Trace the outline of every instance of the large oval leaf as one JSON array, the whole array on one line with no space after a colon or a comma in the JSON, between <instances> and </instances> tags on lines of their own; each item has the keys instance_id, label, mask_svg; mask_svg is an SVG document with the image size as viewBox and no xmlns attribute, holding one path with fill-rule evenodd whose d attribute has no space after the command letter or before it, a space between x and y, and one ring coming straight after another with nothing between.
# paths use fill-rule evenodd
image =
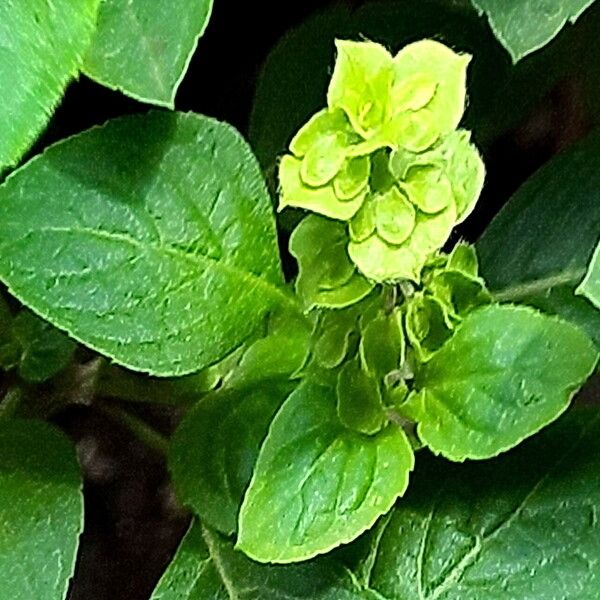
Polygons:
<instances>
[{"instance_id":1,"label":"large oval leaf","mask_svg":"<svg viewBox=\"0 0 600 600\"><path fill-rule=\"evenodd\" d=\"M0 189L0 278L23 303L84 343L127 366L159 375L179 375L197 370L221 358L250 335L264 314L276 305L293 303L279 287L282 283L270 201L257 164L247 145L231 127L196 114L156 113L119 119L57 144L13 174Z\"/></svg>"},{"instance_id":2,"label":"large oval leaf","mask_svg":"<svg viewBox=\"0 0 600 600\"><path fill-rule=\"evenodd\" d=\"M558 417L568 406L572 396L594 370L599 355L592 343L582 331L568 323L526 307L494 305L477 310L466 317L454 335L429 361L417 370L415 382L420 392L409 399L406 409L418 423L418 435L433 451L453 460L489 458L514 446Z\"/></svg>"},{"instance_id":3,"label":"large oval leaf","mask_svg":"<svg viewBox=\"0 0 600 600\"><path fill-rule=\"evenodd\" d=\"M57 104L68 82L77 72L91 39L94 29L99 0L52 0L30 0L26 2L10 0L0 2L0 108L0 168L16 163L47 122L52 111Z\"/></svg>"},{"instance_id":4,"label":"large oval leaf","mask_svg":"<svg viewBox=\"0 0 600 600\"><path fill-rule=\"evenodd\" d=\"M275 417L260 452L254 473L240 511L238 547L251 557L262 562L292 562L307 559L354 539L374 524L377 518L389 510L398 496L403 494L408 484L408 476L414 465L413 452L404 431L394 424L389 425L376 435L369 436L346 429L339 420L336 409L336 395L333 389L306 381L290 395Z\"/></svg>"},{"instance_id":5,"label":"large oval leaf","mask_svg":"<svg viewBox=\"0 0 600 600\"><path fill-rule=\"evenodd\" d=\"M92 78L109 87L118 89L137 99L159 105L173 107L175 94L194 52L197 41L206 28L212 9L212 0L105 0L101 6L96 33L85 60L84 71Z\"/></svg>"},{"instance_id":6,"label":"large oval leaf","mask_svg":"<svg viewBox=\"0 0 600 600\"><path fill-rule=\"evenodd\" d=\"M586 298L575 295L574 290L584 277L597 243L600 230L600 136L595 134L555 158L542 168L520 188L486 230L477 245L482 275L497 298L503 300L526 302L575 322L585 329L600 347L600 313Z\"/></svg>"},{"instance_id":7,"label":"large oval leaf","mask_svg":"<svg viewBox=\"0 0 600 600\"><path fill-rule=\"evenodd\" d=\"M74 571L78 539L82 529L83 503L79 470L74 450L63 436L42 422L5 420L0 423L0 597L15 600L62 600L66 597L69 581Z\"/></svg>"}]
</instances>

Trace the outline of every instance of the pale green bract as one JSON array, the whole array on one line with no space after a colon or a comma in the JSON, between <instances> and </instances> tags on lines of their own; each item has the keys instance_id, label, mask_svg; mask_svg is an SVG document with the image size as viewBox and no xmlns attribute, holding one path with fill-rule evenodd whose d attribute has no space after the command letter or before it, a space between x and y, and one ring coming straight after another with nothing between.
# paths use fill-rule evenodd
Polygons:
<instances>
[{"instance_id":1,"label":"pale green bract","mask_svg":"<svg viewBox=\"0 0 600 600\"><path fill-rule=\"evenodd\" d=\"M280 209L289 206L303 208L332 219L349 222L348 233L344 233L349 257L364 276L375 283L408 279L419 283L426 260L444 245L456 224L461 222L471 213L483 187L485 172L482 160L467 131L456 129L464 112L466 89L466 72L471 56L458 54L437 41L424 40L408 45L394 57L382 46L373 42L358 42L337 40L338 55L327 95L328 107L315 114L290 142L290 154L284 156L279 164ZM323 250L330 240L320 238L319 247ZM339 246L341 236L336 234L334 245Z\"/></svg>"}]
</instances>

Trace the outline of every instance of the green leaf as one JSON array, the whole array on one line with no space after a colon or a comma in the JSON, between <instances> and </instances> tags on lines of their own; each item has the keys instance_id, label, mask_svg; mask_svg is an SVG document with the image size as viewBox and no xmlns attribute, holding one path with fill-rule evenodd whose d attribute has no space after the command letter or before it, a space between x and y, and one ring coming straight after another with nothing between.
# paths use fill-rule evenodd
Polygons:
<instances>
[{"instance_id":1,"label":"green leaf","mask_svg":"<svg viewBox=\"0 0 600 600\"><path fill-rule=\"evenodd\" d=\"M429 360L452 335L452 328L447 320L443 305L438 299L418 292L408 301L405 322L407 336L420 361L425 362Z\"/></svg>"},{"instance_id":2,"label":"green leaf","mask_svg":"<svg viewBox=\"0 0 600 600\"><path fill-rule=\"evenodd\" d=\"M496 36L510 54L515 63L532 52L541 48L554 38L567 22L574 23L595 0L556 0L552 1L528 0L472 0L473 4L481 13L485 13Z\"/></svg>"},{"instance_id":3,"label":"green leaf","mask_svg":"<svg viewBox=\"0 0 600 600\"><path fill-rule=\"evenodd\" d=\"M320 321L313 350L313 357L318 365L326 369L332 369L340 365L348 355L351 345L351 338L358 333L358 319L363 303L354 304L347 309L323 311L320 316Z\"/></svg>"},{"instance_id":4,"label":"green leaf","mask_svg":"<svg viewBox=\"0 0 600 600\"><path fill-rule=\"evenodd\" d=\"M314 324L311 316L286 312L280 312L269 315L266 334L249 344L247 348L242 348L240 360L234 364L224 378L222 385L226 387L239 389L246 388L274 379L289 379L294 378L304 365L309 355L311 340Z\"/></svg>"},{"instance_id":5,"label":"green leaf","mask_svg":"<svg viewBox=\"0 0 600 600\"><path fill-rule=\"evenodd\" d=\"M600 348L600 313L586 298L575 295L575 289L584 277L597 244L600 227L600 136L592 135L550 161L520 188L487 229L477 244L482 274L494 296L501 300L525 302L573 321L586 330Z\"/></svg>"},{"instance_id":6,"label":"green leaf","mask_svg":"<svg viewBox=\"0 0 600 600\"><path fill-rule=\"evenodd\" d=\"M411 201L421 211L428 214L434 214L439 212L448 206L453 200L453 194L450 182L441 168L431 165L413 167L408 171L406 184L404 186Z\"/></svg>"},{"instance_id":7,"label":"green leaf","mask_svg":"<svg viewBox=\"0 0 600 600\"><path fill-rule=\"evenodd\" d=\"M443 156L445 172L451 184L453 195L457 208L458 223L463 222L472 212L479 198L484 185L486 171L483 161L475 145L471 143L471 132L463 130L458 130L445 137L439 149L439 153Z\"/></svg>"},{"instance_id":8,"label":"green leaf","mask_svg":"<svg viewBox=\"0 0 600 600\"><path fill-rule=\"evenodd\" d=\"M173 108L176 91L184 76L197 44L208 23L212 9L213 0L155 0L151 3L144 0L104 0L100 9L96 34L85 59L84 70L87 75L112 89L118 89L138 100Z\"/></svg>"},{"instance_id":9,"label":"green leaf","mask_svg":"<svg viewBox=\"0 0 600 600\"><path fill-rule=\"evenodd\" d=\"M327 95L329 109L342 108L346 113L354 129L365 138L370 137L384 122L388 116L388 104L394 76L394 67L392 57L384 47L374 42L360 42L337 40L336 46L338 54Z\"/></svg>"},{"instance_id":10,"label":"green leaf","mask_svg":"<svg viewBox=\"0 0 600 600\"><path fill-rule=\"evenodd\" d=\"M389 425L375 436L361 435L343 427L337 415L335 393L333 389L305 381L285 402L275 418L260 452L257 464L240 512L238 547L251 557L262 562L291 562L308 559L352 540L374 524L377 518L389 510L398 496L404 493L414 461L411 447L403 431L395 425Z\"/></svg>"},{"instance_id":11,"label":"green leaf","mask_svg":"<svg viewBox=\"0 0 600 600\"><path fill-rule=\"evenodd\" d=\"M151 600L355 600L378 600L375 596L363 592L355 583L352 576L341 564L325 557L300 564L271 566L255 563L234 548L232 543L195 521L184 539L173 561L161 580Z\"/></svg>"},{"instance_id":12,"label":"green leaf","mask_svg":"<svg viewBox=\"0 0 600 600\"><path fill-rule=\"evenodd\" d=\"M19 350L18 367L19 374L24 380L35 383L42 382L52 377L68 365L72 359L76 346L75 342L69 338L63 333L28 311L23 309L14 319L12 325L12 335Z\"/></svg>"},{"instance_id":13,"label":"green leaf","mask_svg":"<svg viewBox=\"0 0 600 600\"><path fill-rule=\"evenodd\" d=\"M600 422L595 408L574 412L507 455L488 461L458 465L422 453L408 493L386 517L356 543L335 554L294 565L259 565L233 549L233 544L195 522L151 600L376 600L387 599L486 600L561 598L584 600L594 598L597 591L597 570L593 558L600 554L600 525L595 516L600 499L600 486L597 475L600 468Z\"/></svg>"},{"instance_id":14,"label":"green leaf","mask_svg":"<svg viewBox=\"0 0 600 600\"><path fill-rule=\"evenodd\" d=\"M369 435L373 435L379 432L385 424L386 418L384 406L378 381L375 377L362 368L359 360L354 359L347 362L339 371L336 389L337 403L337 410L340 421L349 429Z\"/></svg>"},{"instance_id":15,"label":"green leaf","mask_svg":"<svg viewBox=\"0 0 600 600\"><path fill-rule=\"evenodd\" d=\"M64 437L45 423L33 421L3 420L0 424L0 597L15 600L62 600L66 597L70 579L74 571L79 536L83 527L83 502L79 469L74 450Z\"/></svg>"},{"instance_id":16,"label":"green leaf","mask_svg":"<svg viewBox=\"0 0 600 600\"><path fill-rule=\"evenodd\" d=\"M298 262L299 271L296 283L296 291L308 308L316 307L343 308L359 301L370 293L374 285L357 272L355 265L350 261L346 247L348 240L344 225L315 215L309 215L297 226L290 238L290 251Z\"/></svg>"},{"instance_id":17,"label":"green leaf","mask_svg":"<svg viewBox=\"0 0 600 600\"><path fill-rule=\"evenodd\" d=\"M80 341L128 367L164 376L191 373L219 360L253 333L266 312L279 305L298 310L283 289L270 201L257 164L245 142L228 126L200 115L153 112L146 115L121 118L57 144L12 175L0 189L0 278L23 303Z\"/></svg>"},{"instance_id":18,"label":"green leaf","mask_svg":"<svg viewBox=\"0 0 600 600\"><path fill-rule=\"evenodd\" d=\"M407 80L416 76L425 76L435 84L435 91L430 101L426 103L427 118L433 122L438 135L448 134L457 127L462 118L465 108L467 68L471 60L471 56L457 54L452 49L441 43L434 40L421 40L403 47L394 58L394 69L395 81L402 85Z\"/></svg>"},{"instance_id":19,"label":"green leaf","mask_svg":"<svg viewBox=\"0 0 600 600\"><path fill-rule=\"evenodd\" d=\"M278 211L290 206L307 209L333 219L344 221L348 220L354 216L362 204L367 192L366 188L360 189L355 197L339 199L332 184L319 187L311 187L303 181L301 174L303 161L290 155L285 155L279 165L279 180L281 186Z\"/></svg>"},{"instance_id":20,"label":"green leaf","mask_svg":"<svg viewBox=\"0 0 600 600\"><path fill-rule=\"evenodd\" d=\"M430 255L441 248L450 235L456 220L456 209L453 202L445 209L434 215L417 212L415 226L409 238L402 245L392 245L386 242L381 236L376 234L361 242L351 240L348 246L348 252L351 259L365 276L377 282L405 279L420 281L421 271Z\"/></svg>"},{"instance_id":21,"label":"green leaf","mask_svg":"<svg viewBox=\"0 0 600 600\"><path fill-rule=\"evenodd\" d=\"M431 277L427 284L428 291L432 293L436 300L442 304L444 309L451 318L459 320L472 310L478 307L491 302L492 298L485 286L484 281L480 278L466 275L461 272L450 270L442 270Z\"/></svg>"},{"instance_id":22,"label":"green leaf","mask_svg":"<svg viewBox=\"0 0 600 600\"><path fill-rule=\"evenodd\" d=\"M375 223L378 235L387 243L395 245L399 245L405 242L409 238L415 227L416 216L416 212L413 206L399 190L395 186L387 192L372 200L375 206Z\"/></svg>"},{"instance_id":23,"label":"green leaf","mask_svg":"<svg viewBox=\"0 0 600 600\"><path fill-rule=\"evenodd\" d=\"M291 152L298 158L304 157L315 144L323 137L341 133L345 134L348 145L354 139L359 139L357 135L353 130L344 111L340 109L328 109L326 108L313 115L305 125L299 130L290 143L289 147Z\"/></svg>"},{"instance_id":24,"label":"green leaf","mask_svg":"<svg viewBox=\"0 0 600 600\"><path fill-rule=\"evenodd\" d=\"M238 514L244 492L250 481L258 453L272 419L276 412L293 388L289 382L267 384L246 390L218 391L202 399L186 416L174 434L169 451L169 468L180 500L212 527L227 534L235 533Z\"/></svg>"},{"instance_id":25,"label":"green leaf","mask_svg":"<svg viewBox=\"0 0 600 600\"><path fill-rule=\"evenodd\" d=\"M418 424L418 435L434 452L456 461L489 458L513 447L557 418L568 406L573 395L594 370L598 357L597 351L584 333L569 323L542 314L530 308L505 305L493 305L475 311L468 315L447 343L424 365L417 369L415 380L418 391L407 402L406 411Z\"/></svg>"},{"instance_id":26,"label":"green leaf","mask_svg":"<svg viewBox=\"0 0 600 600\"><path fill-rule=\"evenodd\" d=\"M600 242L597 247L585 277L576 290L576 293L586 296L599 310L600 308Z\"/></svg>"},{"instance_id":27,"label":"green leaf","mask_svg":"<svg viewBox=\"0 0 600 600\"><path fill-rule=\"evenodd\" d=\"M389 314L380 314L368 322L362 331L359 349L361 361L366 370L380 378L399 368L404 361L406 348L400 310L396 308Z\"/></svg>"},{"instance_id":28,"label":"green leaf","mask_svg":"<svg viewBox=\"0 0 600 600\"><path fill-rule=\"evenodd\" d=\"M0 168L16 164L47 123L52 112L58 103L69 80L76 75L93 34L99 0L56 0L51 3L46 0L29 0L28 2L6 1L0 3L0 38L2 42L0 56L0 107Z\"/></svg>"},{"instance_id":29,"label":"green leaf","mask_svg":"<svg viewBox=\"0 0 600 600\"><path fill-rule=\"evenodd\" d=\"M456 465L422 454L407 494L388 517L354 548L353 556L346 560L354 572L357 584L380 599L477 600L537 600L554 598L580 600L595 598L598 590L598 571L595 557L600 556L600 522L595 516L600 500L600 420L595 407L584 411L575 411L540 435L505 456L485 462Z\"/></svg>"}]
</instances>

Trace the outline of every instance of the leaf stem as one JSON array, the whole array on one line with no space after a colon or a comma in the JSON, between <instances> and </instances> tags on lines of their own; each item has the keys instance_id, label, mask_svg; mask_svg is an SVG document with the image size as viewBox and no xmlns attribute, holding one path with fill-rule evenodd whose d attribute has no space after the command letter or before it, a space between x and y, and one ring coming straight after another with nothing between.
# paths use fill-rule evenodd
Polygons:
<instances>
[{"instance_id":1,"label":"leaf stem","mask_svg":"<svg viewBox=\"0 0 600 600\"><path fill-rule=\"evenodd\" d=\"M94 407L99 411L126 428L147 446L164 456L168 453L169 440L143 420L115 404L107 402L95 402Z\"/></svg>"},{"instance_id":2,"label":"leaf stem","mask_svg":"<svg viewBox=\"0 0 600 600\"><path fill-rule=\"evenodd\" d=\"M575 285L583 278L586 272L586 268L580 268L541 278L519 283L494 292L492 292L495 300L499 302L505 302L522 300L528 297L549 291L553 288L562 285Z\"/></svg>"}]
</instances>

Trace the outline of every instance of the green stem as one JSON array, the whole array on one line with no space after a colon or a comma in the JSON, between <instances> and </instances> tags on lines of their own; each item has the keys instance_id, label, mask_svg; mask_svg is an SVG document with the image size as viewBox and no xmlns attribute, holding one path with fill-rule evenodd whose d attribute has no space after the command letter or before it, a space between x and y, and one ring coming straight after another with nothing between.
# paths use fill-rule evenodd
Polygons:
<instances>
[{"instance_id":1,"label":"green stem","mask_svg":"<svg viewBox=\"0 0 600 600\"><path fill-rule=\"evenodd\" d=\"M519 301L546 292L555 287L563 285L575 285L583 278L586 272L586 268L581 268L568 271L538 279L520 283L503 289L493 293L494 299L500 302Z\"/></svg>"},{"instance_id":2,"label":"green stem","mask_svg":"<svg viewBox=\"0 0 600 600\"><path fill-rule=\"evenodd\" d=\"M129 412L114 404L103 402L95 402L94 407L104 414L129 430L141 441L146 445L165 457L166 456L169 444L168 439L158 432L147 423Z\"/></svg>"}]
</instances>

